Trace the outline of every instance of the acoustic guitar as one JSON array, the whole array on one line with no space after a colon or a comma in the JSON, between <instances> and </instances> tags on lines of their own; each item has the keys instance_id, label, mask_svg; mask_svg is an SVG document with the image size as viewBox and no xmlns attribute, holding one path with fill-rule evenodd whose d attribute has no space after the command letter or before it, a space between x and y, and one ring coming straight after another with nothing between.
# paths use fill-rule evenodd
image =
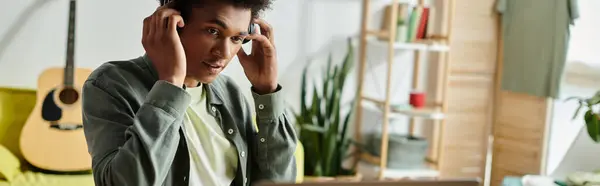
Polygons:
<instances>
[{"instance_id":1,"label":"acoustic guitar","mask_svg":"<svg viewBox=\"0 0 600 186\"><path fill-rule=\"evenodd\" d=\"M75 20L76 12L76 0L70 0L68 33L67 38L67 46L66 65L62 68L49 68L42 72L38 78L36 104L25 124L22 130L20 138L20 146L23 156L29 163L38 168L51 171L64 172L71 172L86 171L91 168L91 158L88 152L87 146L83 130L82 119L81 94L81 88L84 82L93 70L74 67Z\"/></svg>"}]
</instances>

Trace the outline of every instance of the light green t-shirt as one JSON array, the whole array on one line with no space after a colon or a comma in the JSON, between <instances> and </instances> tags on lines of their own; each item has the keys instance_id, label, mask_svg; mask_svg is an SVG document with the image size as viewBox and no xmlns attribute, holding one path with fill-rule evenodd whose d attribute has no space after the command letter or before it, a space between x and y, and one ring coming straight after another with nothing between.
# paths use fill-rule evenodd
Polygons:
<instances>
[{"instance_id":1,"label":"light green t-shirt","mask_svg":"<svg viewBox=\"0 0 600 186\"><path fill-rule=\"evenodd\" d=\"M209 186L218 185L230 185L235 176L238 162L237 151L234 145L226 139L220 125L213 116L208 113L207 108L206 95L202 86L191 88L185 90L191 95L192 101L186 112L184 123L184 129L186 136L187 144L190 155L190 185L198 186L205 185Z\"/></svg>"}]
</instances>

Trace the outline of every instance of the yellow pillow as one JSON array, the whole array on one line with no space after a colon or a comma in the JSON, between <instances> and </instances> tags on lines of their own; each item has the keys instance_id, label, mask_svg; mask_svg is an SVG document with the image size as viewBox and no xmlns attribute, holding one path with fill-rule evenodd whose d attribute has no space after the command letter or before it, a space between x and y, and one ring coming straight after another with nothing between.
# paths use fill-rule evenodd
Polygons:
<instances>
[{"instance_id":1,"label":"yellow pillow","mask_svg":"<svg viewBox=\"0 0 600 186\"><path fill-rule=\"evenodd\" d=\"M6 148L4 146L0 145L0 180L4 179L10 182L10 181L18 175L21 174L20 167L20 163L19 159Z\"/></svg>"}]
</instances>

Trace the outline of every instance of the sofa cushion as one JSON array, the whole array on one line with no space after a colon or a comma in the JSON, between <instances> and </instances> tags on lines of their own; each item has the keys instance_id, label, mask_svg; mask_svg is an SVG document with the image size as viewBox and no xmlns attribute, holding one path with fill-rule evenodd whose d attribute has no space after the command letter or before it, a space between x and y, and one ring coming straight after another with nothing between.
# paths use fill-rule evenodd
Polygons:
<instances>
[{"instance_id":1,"label":"sofa cushion","mask_svg":"<svg viewBox=\"0 0 600 186\"><path fill-rule=\"evenodd\" d=\"M5 147L1 145L0 146L0 161L0 174L0 179L6 180L10 182L12 180L18 175L21 174L20 168L21 164L20 165L20 160Z\"/></svg>"},{"instance_id":2,"label":"sofa cushion","mask_svg":"<svg viewBox=\"0 0 600 186\"><path fill-rule=\"evenodd\" d=\"M2 145L12 152L17 157L21 160L21 165L27 165L20 151L19 145L20 135L22 128L35 105L36 99L36 93L34 90L11 88L0 87L0 145Z\"/></svg>"},{"instance_id":3,"label":"sofa cushion","mask_svg":"<svg viewBox=\"0 0 600 186\"><path fill-rule=\"evenodd\" d=\"M94 186L93 174L53 174L37 172L30 171L26 171L14 178L10 185L17 186ZM1 180L0 182L0 186L3 186Z\"/></svg>"}]
</instances>

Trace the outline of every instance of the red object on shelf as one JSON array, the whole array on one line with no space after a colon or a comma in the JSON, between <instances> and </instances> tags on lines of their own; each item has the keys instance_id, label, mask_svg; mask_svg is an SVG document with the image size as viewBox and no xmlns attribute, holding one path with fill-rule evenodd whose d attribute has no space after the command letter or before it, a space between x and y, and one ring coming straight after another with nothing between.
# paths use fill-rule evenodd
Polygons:
<instances>
[{"instance_id":1,"label":"red object on shelf","mask_svg":"<svg viewBox=\"0 0 600 186\"><path fill-rule=\"evenodd\" d=\"M416 108L421 108L425 106L425 94L426 93L422 92L415 91L410 93L409 101L410 105L411 105Z\"/></svg>"}]
</instances>

